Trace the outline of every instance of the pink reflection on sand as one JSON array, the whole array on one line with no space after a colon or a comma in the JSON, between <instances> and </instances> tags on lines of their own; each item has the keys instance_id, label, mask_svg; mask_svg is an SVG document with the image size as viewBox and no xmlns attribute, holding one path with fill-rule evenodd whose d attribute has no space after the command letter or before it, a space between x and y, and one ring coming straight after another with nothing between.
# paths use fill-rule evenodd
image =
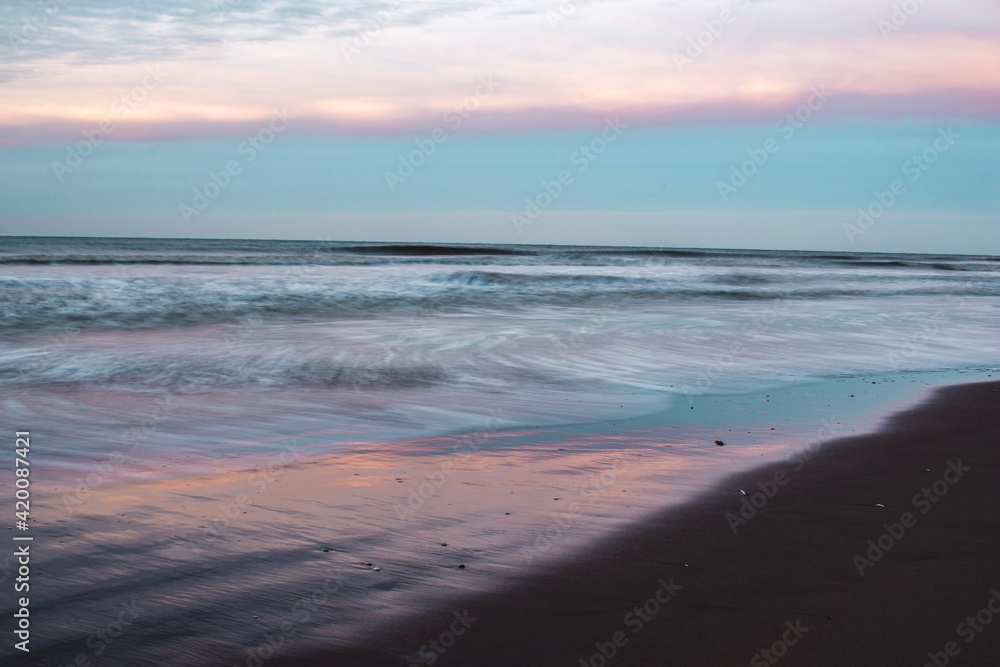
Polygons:
<instances>
[{"instance_id":1,"label":"pink reflection on sand","mask_svg":"<svg viewBox=\"0 0 1000 667\"><path fill-rule=\"evenodd\" d=\"M615 530L675 503L695 498L734 470L788 454L790 443L776 436L759 445L718 447L696 426L576 433L547 429L528 429L482 434L476 448L452 449L461 436L416 438L402 441L358 443L358 448L329 455L279 456L260 466L226 469L234 460L180 477L105 485L95 490L85 504L67 516L55 501L40 503L40 532L52 531L44 558L72 560L94 586L111 585L120 577L182 566L212 573L212 591L199 588L197 577L170 584L163 594L174 600L193 595L213 597L274 587L306 588L332 569L345 573L345 583L322 631L323 641L365 634L365 618L403 615L445 596L496 586L548 565L613 534ZM81 574L72 568L53 577L71 580ZM108 554L109 543L121 557Z\"/></svg>"}]
</instances>

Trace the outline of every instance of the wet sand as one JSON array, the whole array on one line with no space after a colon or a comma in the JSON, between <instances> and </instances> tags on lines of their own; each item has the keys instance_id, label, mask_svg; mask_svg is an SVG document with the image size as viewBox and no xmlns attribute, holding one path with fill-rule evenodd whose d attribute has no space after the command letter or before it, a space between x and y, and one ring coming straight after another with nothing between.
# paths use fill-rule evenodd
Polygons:
<instances>
[{"instance_id":1,"label":"wet sand","mask_svg":"<svg viewBox=\"0 0 1000 667\"><path fill-rule=\"evenodd\" d=\"M366 645L373 625L398 622L474 590L489 591L543 564L576 553L593 539L667 506L697 496L725 476L787 449L795 438L770 430L769 442L749 447L717 447L702 434L667 426L632 426L616 432L596 423L579 433L566 429L514 429L469 436L361 443L353 450L319 455L299 440L285 440L281 450L254 456L257 464L247 468L246 458L219 457L219 465L191 474L191 466L171 467L174 476L119 480L110 474L89 490L62 489L41 497L35 534L37 579L32 589L32 614L37 632L30 658L0 646L0 660L20 658L31 665L101 664L260 665L260 661L318 647Z\"/></svg>"},{"instance_id":2,"label":"wet sand","mask_svg":"<svg viewBox=\"0 0 1000 667\"><path fill-rule=\"evenodd\" d=\"M629 526L569 560L526 571L517 582L489 594L460 595L434 603L434 609L402 619L372 620L365 647L317 651L267 660L268 665L536 665L988 665L1000 654L1000 613L1000 573L1000 448L1000 382L952 386L937 391L932 400L895 415L880 432L827 442L809 460L782 461L731 477L696 501ZM744 507L745 524L737 521L743 500L761 505L754 516Z\"/></svg>"},{"instance_id":3,"label":"wet sand","mask_svg":"<svg viewBox=\"0 0 1000 667\"><path fill-rule=\"evenodd\" d=\"M777 394L701 400L686 424L666 413L621 424L587 424L570 428L505 430L456 441L434 437L384 443L316 457L305 443L260 455L257 466L232 457L192 475L186 468L169 478L110 480L64 507L65 491L40 497L32 587L33 651L27 657L0 646L0 662L62 667L67 664L290 665L507 665L721 665L770 663L758 653L787 637L795 644L775 646L783 664L916 664L954 640L966 664L978 664L997 647L1000 625L987 626L967 646L955 626L984 607L994 587L997 517L991 479L995 472L997 384L945 388L923 407L904 410L876 434L833 440L803 425L826 411L839 433L871 427L857 417L870 408L859 380L788 391L806 396L797 411ZM860 577L854 559L907 511L915 517L903 536ZM970 467L924 515L911 499L959 461ZM742 524L741 504L753 501L761 508ZM898 385L865 383L878 394Z\"/></svg>"}]
</instances>

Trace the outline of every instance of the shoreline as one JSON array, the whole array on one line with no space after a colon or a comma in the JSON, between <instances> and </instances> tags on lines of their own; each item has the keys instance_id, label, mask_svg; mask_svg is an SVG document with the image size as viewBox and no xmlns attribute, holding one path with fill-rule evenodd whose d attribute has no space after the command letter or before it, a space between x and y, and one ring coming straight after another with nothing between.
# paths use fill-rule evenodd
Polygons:
<instances>
[{"instance_id":1,"label":"shoreline","mask_svg":"<svg viewBox=\"0 0 1000 667\"><path fill-rule=\"evenodd\" d=\"M698 643L661 647L653 637L668 631L713 647L745 630L756 642L766 629L748 630L735 610L788 609L786 621L810 627L799 649L818 635L805 619L820 619L807 589L773 601L768 594L789 590L784 580L766 580L763 573L789 564L782 549L762 560L755 540L766 539L806 556L820 541L815 527L788 513L831 484L825 471L847 469L849 493L861 477L850 467L871 458L882 467L873 480L893 489L902 448L886 454L876 440L897 433L896 423L938 405L940 397L978 385L944 385L919 394L924 407L900 409L919 376L879 382L847 380L746 397L711 397L699 403L687 422L669 424L682 410L611 424L597 422L572 428L505 431L491 444L458 456L446 453L437 437L412 441L402 448L375 448L319 458L282 456L272 466L207 470L198 475L103 485L72 513L42 502L38 536L45 545L38 562L47 584L36 593L32 615L39 627L60 628L32 652L33 664L65 665L82 655L109 665L148 660L211 665L377 665L480 664L579 665L610 645L611 664L750 664L750 657L687 655ZM138 599L143 613L107 654L91 651L92 619L110 618L117 605ZM853 504L892 524L899 520L902 502L918 518L905 540L968 487L965 479L928 516L884 491ZM936 419L945 438L966 424L996 439L990 405L969 408L967 417ZM476 619L449 650L437 655L427 647L467 610ZM801 425L825 412L835 433L809 438ZM410 516L397 512L423 487L431 494ZM898 548L866 573L864 582L877 579ZM647 620L628 612L647 601L656 612ZM880 415L867 399L880 397L895 408ZM940 477L945 459L920 464ZM786 523L785 534L772 526L774 513ZM859 456L837 454L857 441ZM796 419L797 428L782 427L781 414ZM716 447L709 438L722 435L732 446ZM990 509L988 493L970 507ZM833 536L853 535L842 521ZM744 572L742 557L760 571ZM177 602L194 600L199 603L183 610ZM736 600L719 594L744 591ZM708 580L711 594L696 590ZM875 533L853 541L861 547ZM797 664L791 652L782 664Z\"/></svg>"},{"instance_id":2,"label":"shoreline","mask_svg":"<svg viewBox=\"0 0 1000 667\"><path fill-rule=\"evenodd\" d=\"M370 646L273 658L268 664L295 667L324 664L363 665L442 665L704 665L783 664L925 665L933 655L967 664L987 664L988 656L1000 654L1000 622L985 625L987 605L1000 585L995 555L1000 548L1000 513L992 480L999 473L1000 381L939 388L928 401L893 415L878 432L830 440L800 467L781 460L730 477L695 501L630 525L597 543L592 551L536 571L504 590L458 597L434 610L370 629ZM450 620L467 609L476 620L461 637L448 636ZM746 508L750 499L760 506L754 514Z\"/></svg>"}]
</instances>

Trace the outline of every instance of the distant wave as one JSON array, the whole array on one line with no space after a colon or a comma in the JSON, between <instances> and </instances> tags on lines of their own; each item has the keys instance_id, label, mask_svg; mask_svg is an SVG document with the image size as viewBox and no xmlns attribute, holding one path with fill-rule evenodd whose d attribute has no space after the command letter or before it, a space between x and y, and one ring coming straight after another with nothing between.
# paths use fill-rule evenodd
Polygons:
<instances>
[{"instance_id":1,"label":"distant wave","mask_svg":"<svg viewBox=\"0 0 1000 667\"><path fill-rule=\"evenodd\" d=\"M623 276L588 274L526 274L506 272L474 271L457 271L432 275L427 279L431 282L469 286L493 287L524 286L579 287L587 285L592 286L621 286L627 288L658 285L663 283L657 280Z\"/></svg>"},{"instance_id":2,"label":"distant wave","mask_svg":"<svg viewBox=\"0 0 1000 667\"><path fill-rule=\"evenodd\" d=\"M531 256L533 254L504 248L488 249L467 247L386 245L377 247L349 246L334 249L314 248L311 252L242 254L238 253L161 253L149 252L115 253L111 252L90 254L70 253L0 254L0 264L81 264L195 264L218 265L329 265L373 263L370 258L388 259L395 258L411 259L505 257Z\"/></svg>"},{"instance_id":3,"label":"distant wave","mask_svg":"<svg viewBox=\"0 0 1000 667\"><path fill-rule=\"evenodd\" d=\"M115 239L0 237L0 330L9 334L80 327L107 329L173 327L230 322L243 317L325 319L378 317L384 314L423 310L600 307L608 303L646 308L699 301L757 301L1000 294L1000 265L991 257L682 249L557 246L166 239Z\"/></svg>"},{"instance_id":4,"label":"distant wave","mask_svg":"<svg viewBox=\"0 0 1000 667\"><path fill-rule=\"evenodd\" d=\"M521 250L510 247L455 245L414 244L410 245L388 244L362 246L340 246L330 249L329 252L340 252L352 254L371 255L428 256L476 256L480 255L495 256L528 256L538 254L529 250Z\"/></svg>"},{"instance_id":5,"label":"distant wave","mask_svg":"<svg viewBox=\"0 0 1000 667\"><path fill-rule=\"evenodd\" d=\"M496 264L501 265L520 262L530 265L643 265L698 264L721 266L836 266L944 270L997 270L997 258L992 256L922 255L903 254L749 250L718 250L691 248L654 248L504 244L386 243L364 242L248 240L36 237L0 237L0 264L133 264L288 265L315 264L319 265L401 263Z\"/></svg>"},{"instance_id":6,"label":"distant wave","mask_svg":"<svg viewBox=\"0 0 1000 667\"><path fill-rule=\"evenodd\" d=\"M0 264L83 265L148 264L152 265L167 264L243 265L277 265L323 263L321 256L308 256L273 255L269 256L232 254L228 255L182 254L112 254L54 254L36 255L0 254Z\"/></svg>"},{"instance_id":7,"label":"distant wave","mask_svg":"<svg viewBox=\"0 0 1000 667\"><path fill-rule=\"evenodd\" d=\"M661 306L688 301L811 300L899 296L999 295L1000 281L974 283L947 279L896 281L869 275L841 281L797 274L783 276L731 273L685 277L642 277L594 274L539 274L466 270L409 276L336 279L328 276L274 275L245 277L115 277L63 279L45 278L0 279L0 330L10 332L66 328L142 328L219 323L249 316L322 318L371 317L386 313L455 308L478 309L508 309L528 307L596 306L613 302L621 306Z\"/></svg>"},{"instance_id":8,"label":"distant wave","mask_svg":"<svg viewBox=\"0 0 1000 667\"><path fill-rule=\"evenodd\" d=\"M995 271L999 268L995 262L976 261L954 262L928 261L882 260L852 258L841 262L846 266L862 268L869 267L884 269L917 269L939 271Z\"/></svg>"}]
</instances>

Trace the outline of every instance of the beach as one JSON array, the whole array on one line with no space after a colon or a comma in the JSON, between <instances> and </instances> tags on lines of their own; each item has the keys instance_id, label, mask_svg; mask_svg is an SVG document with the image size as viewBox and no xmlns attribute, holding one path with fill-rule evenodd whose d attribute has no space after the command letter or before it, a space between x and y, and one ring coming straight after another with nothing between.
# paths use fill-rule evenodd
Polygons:
<instances>
[{"instance_id":1,"label":"beach","mask_svg":"<svg viewBox=\"0 0 1000 667\"><path fill-rule=\"evenodd\" d=\"M995 480L1000 471L1000 381L948 387L920 406L895 414L880 433L829 442L807 462L773 464L736 475L690 504L640 522L599 541L575 557L522 577L517 584L485 596L456 597L437 610L389 627L373 627L367 650L318 653L314 659L276 660L275 665L405 665L404 648L421 646L440 665L765 665L784 665L990 664L1000 652L1000 571L995 556L1000 536ZM740 489L769 495L759 510L742 514ZM476 619L466 630L453 622L457 611ZM450 628L464 630L459 637L449 637ZM749 517L731 523L727 516Z\"/></svg>"},{"instance_id":2,"label":"beach","mask_svg":"<svg viewBox=\"0 0 1000 667\"><path fill-rule=\"evenodd\" d=\"M665 458L643 446L643 430L631 425L627 450L641 463L632 466L619 453L595 455L578 435L507 433L534 443L503 453L478 450L462 458L436 456L440 441L409 442L405 452L366 451L323 458L278 457L267 467L107 485L70 513L46 501L37 530L38 578L47 584L31 610L45 645L19 664L154 664L168 656L177 665L602 665L756 665L767 654L789 665L921 664L953 642L964 664L986 664L1000 645L1000 635L987 622L955 628L986 607L1000 582L994 556L998 535L995 490L1000 383L992 381L921 390L925 400L895 413L869 433L815 440L773 450L764 465L707 442L702 453L729 473L690 464L648 475ZM440 470L447 481L420 505L410 506L403 490L426 470ZM622 439L622 431L592 432L592 439ZM557 487L560 498L539 497ZM577 443L576 452L553 445Z\"/></svg>"},{"instance_id":3,"label":"beach","mask_svg":"<svg viewBox=\"0 0 1000 667\"><path fill-rule=\"evenodd\" d=\"M986 605L993 510L988 500L995 393L978 389L998 376L995 315L1000 287L991 257L508 245L488 246L172 239L6 239L0 255L0 411L12 431L30 433L30 515L12 536L31 537L29 605L4 596L0 613L30 609L31 655L0 646L4 663L49 665L480 664L750 664L774 647L786 664L883 664L886 650L916 661L956 640L962 605ZM955 470L963 475L941 498L913 507L912 496ZM4 587L18 576L12 551L0 570ZM985 629L959 658L991 646ZM14 477L3 478L0 492L14 491ZM892 538L885 555L867 551Z\"/></svg>"},{"instance_id":4,"label":"beach","mask_svg":"<svg viewBox=\"0 0 1000 667\"><path fill-rule=\"evenodd\" d=\"M0 535L0 667L970 667L1000 667L1000 163L1000 15L998 2L678 2L309 0L112 3L102 0L12 0L0 14L7 51L0 61L0 445Z\"/></svg>"}]
</instances>

